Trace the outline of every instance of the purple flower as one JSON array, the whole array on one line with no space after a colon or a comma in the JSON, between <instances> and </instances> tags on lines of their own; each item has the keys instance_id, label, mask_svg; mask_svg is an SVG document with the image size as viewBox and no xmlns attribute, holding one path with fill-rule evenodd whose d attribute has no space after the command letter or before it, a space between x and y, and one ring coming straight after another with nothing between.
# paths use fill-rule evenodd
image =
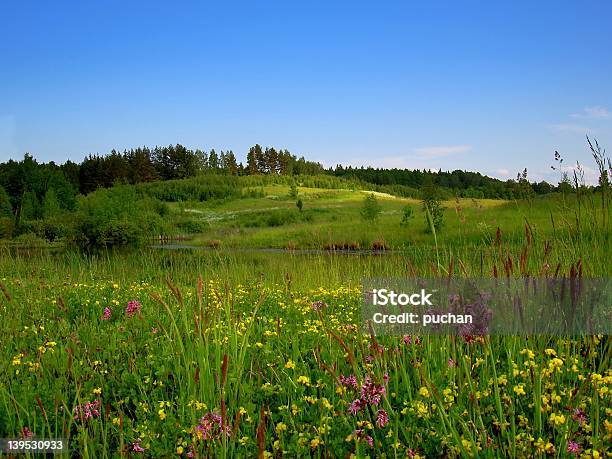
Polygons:
<instances>
[{"instance_id":1,"label":"purple flower","mask_svg":"<svg viewBox=\"0 0 612 459\"><path fill-rule=\"evenodd\" d=\"M357 389L358 388L358 384L357 379L355 375L350 375L345 377L344 375L340 375L339 377L339 381L342 386L349 388Z\"/></svg>"},{"instance_id":2,"label":"purple flower","mask_svg":"<svg viewBox=\"0 0 612 459\"><path fill-rule=\"evenodd\" d=\"M218 413L210 412L200 418L199 423L194 429L197 434L204 440L213 440L225 433L228 437L231 433L230 426L224 425L222 418Z\"/></svg>"},{"instance_id":3,"label":"purple flower","mask_svg":"<svg viewBox=\"0 0 612 459\"><path fill-rule=\"evenodd\" d=\"M111 310L109 307L105 307L102 315L101 320L109 320L111 317Z\"/></svg>"},{"instance_id":4,"label":"purple flower","mask_svg":"<svg viewBox=\"0 0 612 459\"><path fill-rule=\"evenodd\" d=\"M453 359L451 358L449 358L447 364L449 368L453 368L455 365L455 363Z\"/></svg>"},{"instance_id":5,"label":"purple flower","mask_svg":"<svg viewBox=\"0 0 612 459\"><path fill-rule=\"evenodd\" d=\"M129 301L126 309L125 312L128 317L131 317L135 315L140 313L142 308L141 303L135 300L133 301Z\"/></svg>"},{"instance_id":6,"label":"purple flower","mask_svg":"<svg viewBox=\"0 0 612 459\"><path fill-rule=\"evenodd\" d=\"M24 426L21 432L22 438L27 439L32 438L33 434L30 429L26 426Z\"/></svg>"},{"instance_id":7,"label":"purple flower","mask_svg":"<svg viewBox=\"0 0 612 459\"><path fill-rule=\"evenodd\" d=\"M143 447L140 444L141 440L139 437L132 445L132 451L139 453L141 453L145 451Z\"/></svg>"},{"instance_id":8,"label":"purple flower","mask_svg":"<svg viewBox=\"0 0 612 459\"><path fill-rule=\"evenodd\" d=\"M579 454L581 450L581 448L579 444L577 442L570 440L568 443L567 448L567 452L575 455Z\"/></svg>"},{"instance_id":9,"label":"purple flower","mask_svg":"<svg viewBox=\"0 0 612 459\"><path fill-rule=\"evenodd\" d=\"M355 399L350 405L348 410L351 414L356 415L361 409L362 405L361 404L361 400L359 399Z\"/></svg>"},{"instance_id":10,"label":"purple flower","mask_svg":"<svg viewBox=\"0 0 612 459\"><path fill-rule=\"evenodd\" d=\"M361 400L367 404L370 404L375 406L379 404L382 396L385 395L386 391L385 387L382 385L378 385L371 381L368 375L363 382L361 390Z\"/></svg>"},{"instance_id":11,"label":"purple flower","mask_svg":"<svg viewBox=\"0 0 612 459\"><path fill-rule=\"evenodd\" d=\"M73 410L73 418L76 420L87 420L100 417L100 413L99 409L100 405L100 400L95 400L92 402L88 402L83 405L77 405Z\"/></svg>"},{"instance_id":12,"label":"purple flower","mask_svg":"<svg viewBox=\"0 0 612 459\"><path fill-rule=\"evenodd\" d=\"M314 301L311 305L311 307L314 311L318 312L328 307L328 305L324 302L320 300L315 302Z\"/></svg>"},{"instance_id":13,"label":"purple flower","mask_svg":"<svg viewBox=\"0 0 612 459\"><path fill-rule=\"evenodd\" d=\"M376 425L381 428L385 427L389 421L388 415L386 411L383 409L381 409L377 411Z\"/></svg>"},{"instance_id":14,"label":"purple flower","mask_svg":"<svg viewBox=\"0 0 612 459\"><path fill-rule=\"evenodd\" d=\"M422 342L421 341L420 337L416 336L413 337L409 335L404 335L403 340L404 344L409 345L413 344L418 345Z\"/></svg>"},{"instance_id":15,"label":"purple flower","mask_svg":"<svg viewBox=\"0 0 612 459\"><path fill-rule=\"evenodd\" d=\"M373 440L371 436L367 435L363 429L356 429L353 433L353 434L357 440L358 441L366 441L370 447L373 447Z\"/></svg>"},{"instance_id":16,"label":"purple flower","mask_svg":"<svg viewBox=\"0 0 612 459\"><path fill-rule=\"evenodd\" d=\"M572 418L573 420L578 422L580 426L587 422L588 419L585 412L581 409L580 408L576 408L572 414Z\"/></svg>"}]
</instances>

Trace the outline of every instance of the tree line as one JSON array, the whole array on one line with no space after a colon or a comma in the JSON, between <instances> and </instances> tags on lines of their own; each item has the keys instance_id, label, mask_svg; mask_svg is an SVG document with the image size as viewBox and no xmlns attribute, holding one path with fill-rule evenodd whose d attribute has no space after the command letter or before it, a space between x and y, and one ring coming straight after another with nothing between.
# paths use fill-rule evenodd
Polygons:
<instances>
[{"instance_id":1,"label":"tree line","mask_svg":"<svg viewBox=\"0 0 612 459\"><path fill-rule=\"evenodd\" d=\"M514 180L503 181L474 172L456 170L451 172L401 169L355 168L338 165L334 168L324 169L320 163L306 160L303 156L298 157L287 150L255 145L250 148L246 156L246 165L238 161L233 151L195 150L177 144L160 147L139 147L121 152L114 150L105 155L87 155L80 164L69 160L62 164L40 163L29 153L20 161L10 160L0 164L0 217L12 217L15 222L44 218L60 211L70 211L75 208L77 195L86 195L100 188L109 188L119 184L135 184L182 179L209 174L231 176L293 176L332 177L363 183L371 184L373 189L404 196L417 196L424 183L431 181L448 197L457 196L480 198L499 198L510 199L527 197L531 194L543 194L557 189L546 182L529 183L525 171Z\"/></svg>"},{"instance_id":2,"label":"tree line","mask_svg":"<svg viewBox=\"0 0 612 459\"><path fill-rule=\"evenodd\" d=\"M198 149L192 150L179 144L151 149L144 147L128 150L121 153L114 150L108 155L89 155L79 166L79 193L86 194L100 187L107 188L118 183L134 184L159 180L171 180L187 178L209 173L236 176L264 174L296 175L294 174L315 174L323 172L323 167L318 163L307 161L302 157L298 158L287 150L277 150L271 146L264 150L260 145L256 145L249 150L246 167L242 162L238 162L232 150L217 152L213 149L208 152Z\"/></svg>"},{"instance_id":3,"label":"tree line","mask_svg":"<svg viewBox=\"0 0 612 459\"><path fill-rule=\"evenodd\" d=\"M528 181L526 169L520 172L516 180L508 180L504 181L475 172L458 170L450 171L442 171L399 169L386 169L367 167L354 168L338 165L333 169L328 170L335 176L358 180L377 185L391 187L399 186L419 190L431 183L440 188L444 197L455 196L473 198L510 199L521 199L526 198L533 194L545 194L555 191L556 187L544 181L532 183Z\"/></svg>"}]
</instances>

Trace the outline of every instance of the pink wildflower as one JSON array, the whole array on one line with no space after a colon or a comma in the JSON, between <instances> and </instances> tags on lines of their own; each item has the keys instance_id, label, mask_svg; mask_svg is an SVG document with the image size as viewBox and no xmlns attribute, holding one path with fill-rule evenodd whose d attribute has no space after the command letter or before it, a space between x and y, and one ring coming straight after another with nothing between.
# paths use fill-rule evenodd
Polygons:
<instances>
[{"instance_id":1,"label":"pink wildflower","mask_svg":"<svg viewBox=\"0 0 612 459\"><path fill-rule=\"evenodd\" d=\"M340 375L339 377L339 381L342 386L349 388L357 389L358 385L357 379L355 375L343 376L345 375Z\"/></svg>"},{"instance_id":2,"label":"pink wildflower","mask_svg":"<svg viewBox=\"0 0 612 459\"><path fill-rule=\"evenodd\" d=\"M132 451L139 453L141 453L145 451L145 450L140 444L141 440L139 437L132 445Z\"/></svg>"},{"instance_id":3,"label":"pink wildflower","mask_svg":"<svg viewBox=\"0 0 612 459\"><path fill-rule=\"evenodd\" d=\"M356 429L353 433L353 434L357 440L358 441L366 441L370 447L373 447L373 440L371 436L367 435L363 429Z\"/></svg>"},{"instance_id":4,"label":"pink wildflower","mask_svg":"<svg viewBox=\"0 0 612 459\"><path fill-rule=\"evenodd\" d=\"M447 364L449 368L453 368L455 365L455 363L453 359L451 358L449 358Z\"/></svg>"},{"instance_id":5,"label":"pink wildflower","mask_svg":"<svg viewBox=\"0 0 612 459\"><path fill-rule=\"evenodd\" d=\"M74 408L73 412L75 420L87 420L100 417L100 410L99 412L100 404L100 400L95 400L92 402L88 402L83 405L78 405Z\"/></svg>"},{"instance_id":6,"label":"pink wildflower","mask_svg":"<svg viewBox=\"0 0 612 459\"><path fill-rule=\"evenodd\" d=\"M109 307L105 307L102 315L101 320L110 320L111 316L111 310Z\"/></svg>"},{"instance_id":7,"label":"pink wildflower","mask_svg":"<svg viewBox=\"0 0 612 459\"><path fill-rule=\"evenodd\" d=\"M385 427L389 421L388 415L386 411L383 409L381 409L377 411L376 425L381 428Z\"/></svg>"},{"instance_id":8,"label":"pink wildflower","mask_svg":"<svg viewBox=\"0 0 612 459\"><path fill-rule=\"evenodd\" d=\"M359 399L355 399L350 405L348 410L351 414L356 415L361 409L361 400Z\"/></svg>"},{"instance_id":9,"label":"pink wildflower","mask_svg":"<svg viewBox=\"0 0 612 459\"><path fill-rule=\"evenodd\" d=\"M224 424L221 416L213 412L210 412L201 417L198 425L194 429L200 438L204 440L213 440L224 434L228 436L232 433L230 427Z\"/></svg>"},{"instance_id":10,"label":"pink wildflower","mask_svg":"<svg viewBox=\"0 0 612 459\"><path fill-rule=\"evenodd\" d=\"M324 302L320 300L315 302L314 301L311 305L311 307L314 311L318 312L328 307L328 305Z\"/></svg>"},{"instance_id":11,"label":"pink wildflower","mask_svg":"<svg viewBox=\"0 0 612 459\"><path fill-rule=\"evenodd\" d=\"M576 442L571 440L568 443L567 447L567 451L568 453L576 455L580 453L581 449L580 445Z\"/></svg>"},{"instance_id":12,"label":"pink wildflower","mask_svg":"<svg viewBox=\"0 0 612 459\"><path fill-rule=\"evenodd\" d=\"M572 418L573 420L578 422L580 426L587 422L588 419L585 412L581 409L580 408L576 408L572 414Z\"/></svg>"},{"instance_id":13,"label":"pink wildflower","mask_svg":"<svg viewBox=\"0 0 612 459\"><path fill-rule=\"evenodd\" d=\"M374 384L370 379L367 375L361 389L361 400L364 402L375 406L379 404L382 396L385 395L386 391L385 387L381 385Z\"/></svg>"},{"instance_id":14,"label":"pink wildflower","mask_svg":"<svg viewBox=\"0 0 612 459\"><path fill-rule=\"evenodd\" d=\"M141 303L135 300L133 301L129 301L127 307L125 311L127 316L131 317L141 312Z\"/></svg>"},{"instance_id":15,"label":"pink wildflower","mask_svg":"<svg viewBox=\"0 0 612 459\"><path fill-rule=\"evenodd\" d=\"M21 432L22 438L27 439L32 438L33 434L27 426L24 426Z\"/></svg>"}]
</instances>

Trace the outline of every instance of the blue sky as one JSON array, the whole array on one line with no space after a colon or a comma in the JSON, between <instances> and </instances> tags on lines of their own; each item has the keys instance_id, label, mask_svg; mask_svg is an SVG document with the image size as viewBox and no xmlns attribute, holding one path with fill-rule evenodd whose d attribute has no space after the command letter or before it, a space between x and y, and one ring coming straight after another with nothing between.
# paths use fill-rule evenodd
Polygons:
<instances>
[{"instance_id":1,"label":"blue sky","mask_svg":"<svg viewBox=\"0 0 612 459\"><path fill-rule=\"evenodd\" d=\"M567 163L579 160L592 168L585 140L587 132L609 147L612 143L612 3L608 1L453 2L182 2L128 1L68 2L3 2L0 35L0 161L29 152L43 161L81 160L85 154L135 147L181 143L189 147L232 149L242 160L251 144L278 146L328 165L342 164L476 170L500 177L513 177L526 166L532 179L555 179L550 170L554 149L565 155Z\"/></svg>"}]
</instances>

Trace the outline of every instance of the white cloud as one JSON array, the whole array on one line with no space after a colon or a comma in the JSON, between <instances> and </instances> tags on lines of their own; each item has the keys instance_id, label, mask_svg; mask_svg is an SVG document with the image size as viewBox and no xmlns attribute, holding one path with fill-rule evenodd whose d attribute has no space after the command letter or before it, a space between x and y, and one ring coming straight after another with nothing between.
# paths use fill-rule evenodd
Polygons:
<instances>
[{"instance_id":1,"label":"white cloud","mask_svg":"<svg viewBox=\"0 0 612 459\"><path fill-rule=\"evenodd\" d=\"M584 180L587 184L594 185L598 183L599 174L598 171L590 167L581 164L580 167L584 176ZM574 170L578 175L580 180L580 173L577 165L573 165L566 168L571 170L571 172L568 171L571 179L573 175Z\"/></svg>"},{"instance_id":2,"label":"white cloud","mask_svg":"<svg viewBox=\"0 0 612 459\"><path fill-rule=\"evenodd\" d=\"M578 133L585 134L595 132L595 130L585 126L575 124L567 123L561 123L559 124L552 124L548 125L548 128L559 132L565 132Z\"/></svg>"},{"instance_id":3,"label":"white cloud","mask_svg":"<svg viewBox=\"0 0 612 459\"><path fill-rule=\"evenodd\" d=\"M439 162L439 158L445 158L467 152L472 149L472 145L450 145L446 146L432 146L413 148L406 153L392 156L386 156L375 158L373 162L371 159L364 160L361 164L368 164L376 167L405 169L403 168L418 169L432 169L445 168Z\"/></svg>"},{"instance_id":4,"label":"white cloud","mask_svg":"<svg viewBox=\"0 0 612 459\"><path fill-rule=\"evenodd\" d=\"M410 163L410 158L406 156L389 156L387 157L383 157L376 161L375 162L377 167L390 168L396 168L401 169L409 167Z\"/></svg>"},{"instance_id":5,"label":"white cloud","mask_svg":"<svg viewBox=\"0 0 612 459\"><path fill-rule=\"evenodd\" d=\"M600 106L589 106L584 108L582 112L569 115L574 118L599 119L609 119L612 115L608 109L604 107Z\"/></svg>"},{"instance_id":6,"label":"white cloud","mask_svg":"<svg viewBox=\"0 0 612 459\"><path fill-rule=\"evenodd\" d=\"M455 154L464 153L472 149L472 145L455 145L453 146L434 146L422 147L413 149L414 153L420 157L425 158L433 158L444 157Z\"/></svg>"},{"instance_id":7,"label":"white cloud","mask_svg":"<svg viewBox=\"0 0 612 459\"><path fill-rule=\"evenodd\" d=\"M530 172L529 177L530 181L536 181L545 180L554 185L558 184L561 177L559 171L545 170L547 171L538 171L532 175ZM599 174L597 170L581 163L580 166L584 175L584 182L588 185L597 185L599 176ZM572 183L574 179L574 171L578 172L578 168L576 164L570 165L563 165L563 172L567 173Z\"/></svg>"},{"instance_id":8,"label":"white cloud","mask_svg":"<svg viewBox=\"0 0 612 459\"><path fill-rule=\"evenodd\" d=\"M510 174L509 170L504 168L500 168L502 169L497 169L495 172L501 176L506 177L508 177Z\"/></svg>"}]
</instances>

